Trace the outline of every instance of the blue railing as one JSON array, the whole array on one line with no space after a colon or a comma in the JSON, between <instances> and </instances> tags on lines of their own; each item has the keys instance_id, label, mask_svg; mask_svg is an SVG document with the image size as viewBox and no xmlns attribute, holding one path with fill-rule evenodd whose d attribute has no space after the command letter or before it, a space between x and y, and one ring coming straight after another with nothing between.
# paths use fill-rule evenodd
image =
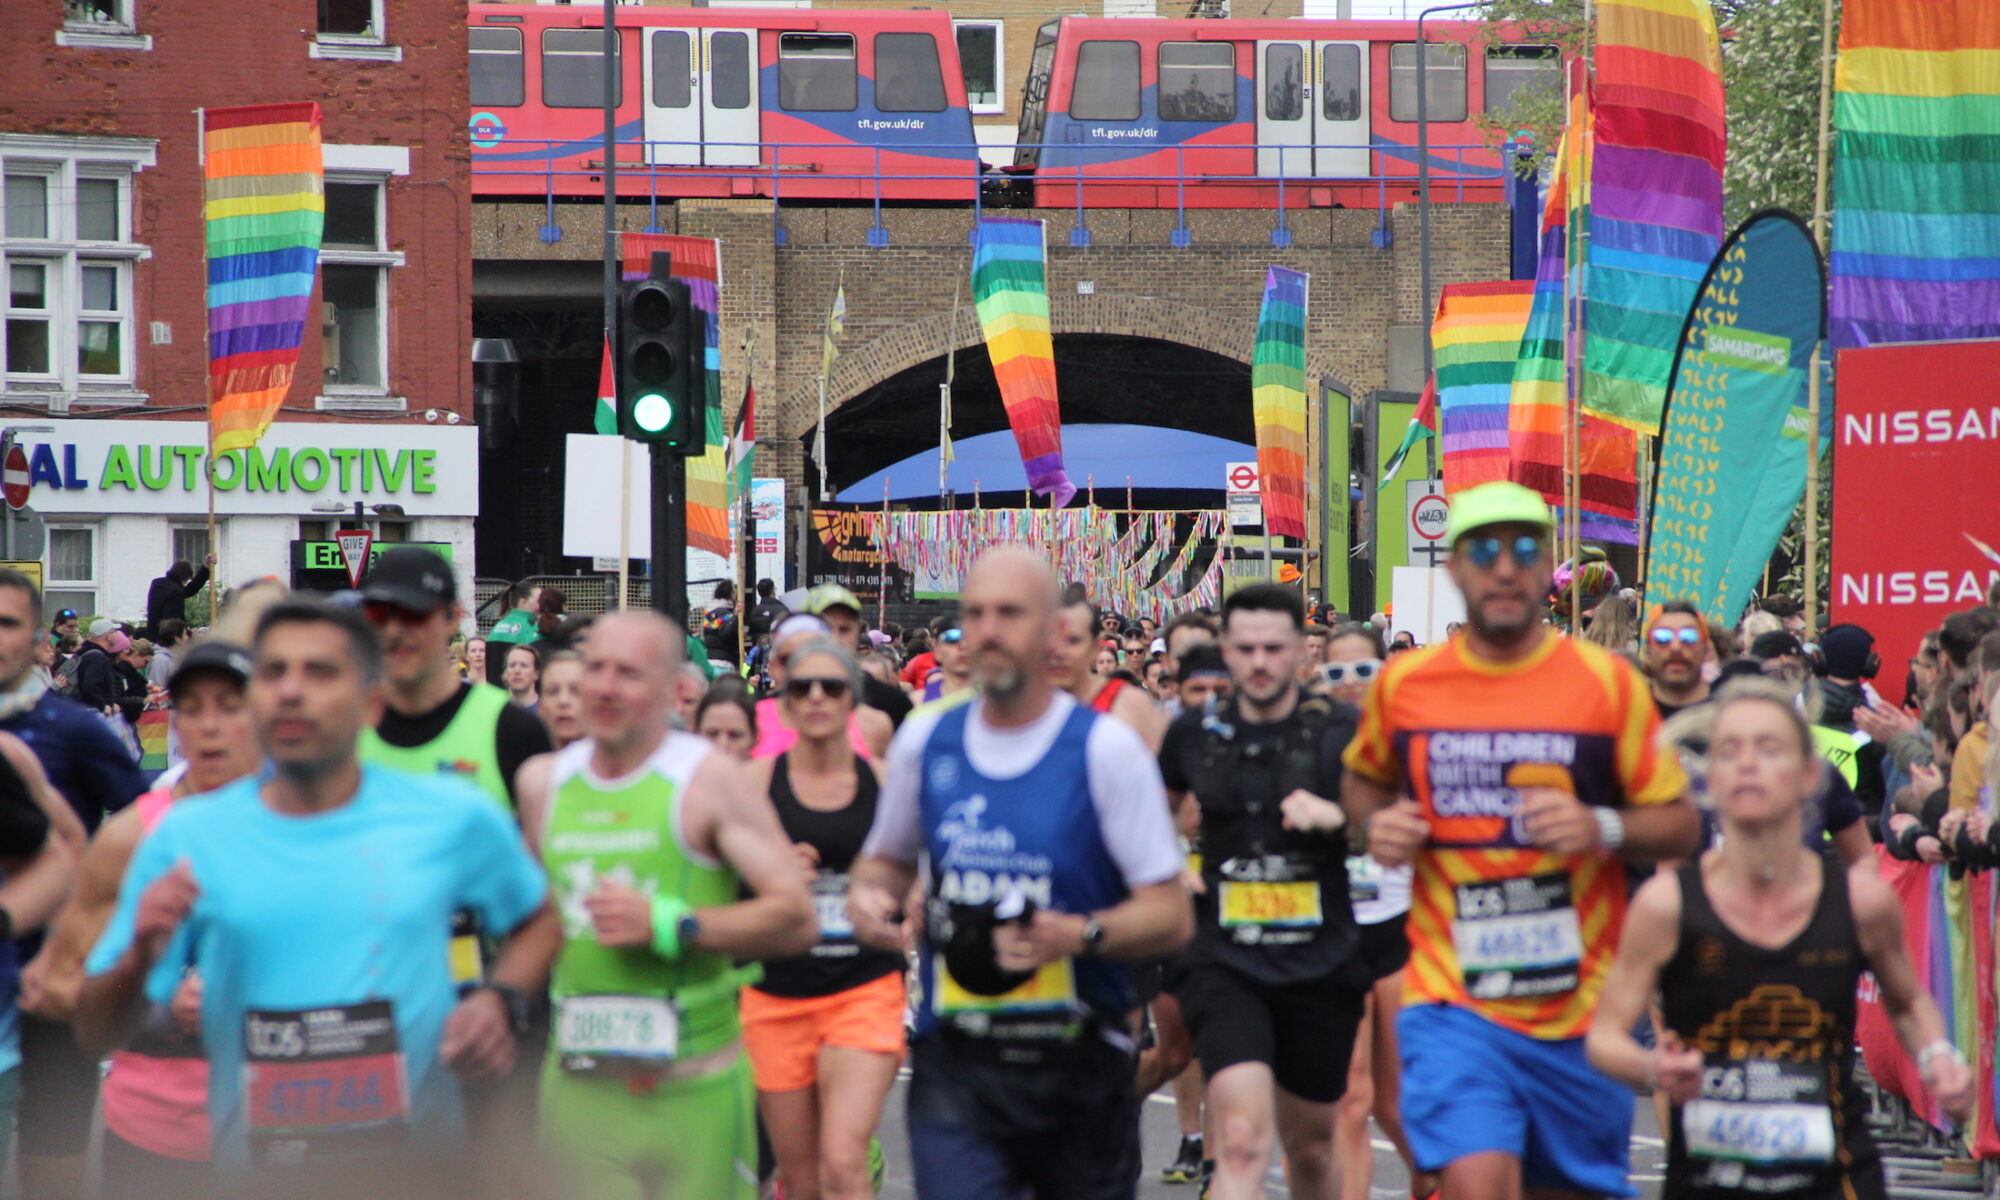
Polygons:
<instances>
[{"instance_id":1,"label":"blue railing","mask_svg":"<svg viewBox=\"0 0 2000 1200\"><path fill-rule=\"evenodd\" d=\"M698 142L653 140L634 142L649 159L657 148L757 148L762 159L757 165L703 166L619 160L616 167L621 178L644 177L648 184L648 232L659 232L660 180L752 177L767 185L775 245L788 243L781 212L786 178L808 175L816 182L859 183L871 204L874 219L867 239L872 247L888 246L889 236L881 217L886 187L931 182L968 184L976 216L987 206L984 185L1074 187L1077 222L1069 237L1073 246L1091 245L1086 202L1092 190L1137 186L1174 187L1176 219L1172 245L1192 246L1186 203L1188 187L1241 186L1275 187L1273 246L1291 245L1288 208L1285 193L1305 187L1374 187L1378 214L1376 246L1389 245L1387 188L1413 186L1414 174L1388 174L1391 162L1408 167L1417 153L1410 146L1392 145L1205 144L1191 148L1207 159L1218 151L1251 152L1276 149L1281 167L1297 154L1310 160L1315 151L1365 150L1374 169L1364 175L1325 177L1308 174L1218 174L1187 170L1188 146L1122 145L1114 148L1120 154L1174 151L1173 170L1121 171L1108 162L1036 167L1030 175L986 167L978 157L980 147L960 142L898 143L892 146L765 142ZM577 139L512 139L483 143L478 150L517 149L505 162L484 162L475 154L470 171L476 179L506 177L540 182L547 216L539 236L552 244L563 237L555 215L556 197L591 193L602 174L601 159L565 166L580 155ZM1481 144L1430 146L1433 195L1456 202L1464 201L1466 185L1503 181L1506 168L1466 162L1468 154L1490 159L1501 154L1494 146ZM867 168L829 169L821 162L782 163L786 151L845 158L864 150L870 153ZM946 166L917 172L902 165L885 175L881 164L884 152L933 158ZM1058 143L1036 146L1043 158L1114 149L1094 144ZM542 150L536 158L519 152Z\"/></svg>"}]
</instances>

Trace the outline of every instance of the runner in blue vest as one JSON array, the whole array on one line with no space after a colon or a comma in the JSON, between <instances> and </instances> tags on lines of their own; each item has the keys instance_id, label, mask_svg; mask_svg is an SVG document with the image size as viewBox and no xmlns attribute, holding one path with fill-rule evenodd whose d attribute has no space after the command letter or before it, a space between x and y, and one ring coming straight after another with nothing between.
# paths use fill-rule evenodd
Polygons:
<instances>
[{"instance_id":1,"label":"runner in blue vest","mask_svg":"<svg viewBox=\"0 0 2000 1200\"><path fill-rule=\"evenodd\" d=\"M970 704L910 719L893 742L874 826L851 875L850 910L858 938L883 947L900 946L903 900L922 865L927 891L907 1120L917 1193L927 1200L1014 1200L1029 1189L1040 1200L1129 1200L1135 1192L1139 1152L1137 1098L1132 1090L1134 995L1122 961L1172 953L1190 936L1193 913L1180 879L1181 857L1157 766L1138 734L1079 705L1050 682L1045 668L1059 593L1046 560L1023 547L1005 547L985 554L966 579L961 622L981 695Z\"/></svg>"}]
</instances>

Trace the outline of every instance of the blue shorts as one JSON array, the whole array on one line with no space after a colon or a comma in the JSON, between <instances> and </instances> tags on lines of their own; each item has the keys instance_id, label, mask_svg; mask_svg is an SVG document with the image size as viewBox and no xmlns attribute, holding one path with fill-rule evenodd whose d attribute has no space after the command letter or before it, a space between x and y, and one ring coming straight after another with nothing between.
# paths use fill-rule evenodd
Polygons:
<instances>
[{"instance_id":1,"label":"blue shorts","mask_svg":"<svg viewBox=\"0 0 2000 1200\"><path fill-rule=\"evenodd\" d=\"M1629 1180L1629 1144L1634 1101L1631 1091L1595 1070L1586 1062L1584 1039L1540 1040L1503 1028L1470 1011L1438 1003L1406 1007L1397 1020L1402 1059L1401 1116L1418 1167L1433 1172L1460 1158L1483 1152L1501 1152L1520 1159L1524 1188L1549 1187L1601 1195L1634 1196Z\"/></svg>"}]
</instances>

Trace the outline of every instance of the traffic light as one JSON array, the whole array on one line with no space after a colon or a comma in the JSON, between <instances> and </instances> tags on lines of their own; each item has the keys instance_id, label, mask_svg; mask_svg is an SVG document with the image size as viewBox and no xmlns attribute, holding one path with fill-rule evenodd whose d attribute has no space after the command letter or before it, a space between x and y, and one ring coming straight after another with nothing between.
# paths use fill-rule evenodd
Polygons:
<instances>
[{"instance_id":1,"label":"traffic light","mask_svg":"<svg viewBox=\"0 0 2000 1200\"><path fill-rule=\"evenodd\" d=\"M620 434L638 441L662 444L684 456L704 453L706 388L702 315L692 304L689 285L656 269L651 276L625 285L621 299L617 389Z\"/></svg>"}]
</instances>

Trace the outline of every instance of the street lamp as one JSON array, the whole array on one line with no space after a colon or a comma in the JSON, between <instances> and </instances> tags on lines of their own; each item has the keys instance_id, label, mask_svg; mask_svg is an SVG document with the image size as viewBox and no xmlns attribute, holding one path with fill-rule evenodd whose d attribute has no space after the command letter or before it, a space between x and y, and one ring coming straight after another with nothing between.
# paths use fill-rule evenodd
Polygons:
<instances>
[{"instance_id":1,"label":"street lamp","mask_svg":"<svg viewBox=\"0 0 2000 1200\"><path fill-rule=\"evenodd\" d=\"M1424 21L1432 14L1481 7L1479 0L1434 6L1421 10L1416 21L1416 72L1418 137L1417 144L1419 204L1419 249L1422 363L1423 380L1427 386L1434 370L1431 314L1430 201L1427 66L1427 46L1424 33ZM1437 437L1426 439L1426 479L1435 478L1437 473Z\"/></svg>"}]
</instances>

